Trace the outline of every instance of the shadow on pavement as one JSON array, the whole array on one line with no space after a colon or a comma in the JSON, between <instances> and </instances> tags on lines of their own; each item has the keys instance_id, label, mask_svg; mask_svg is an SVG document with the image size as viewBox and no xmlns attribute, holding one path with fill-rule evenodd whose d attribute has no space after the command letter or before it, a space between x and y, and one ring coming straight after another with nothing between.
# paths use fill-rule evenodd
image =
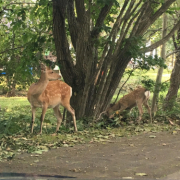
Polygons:
<instances>
[{"instance_id":1,"label":"shadow on pavement","mask_svg":"<svg viewBox=\"0 0 180 180\"><path fill-rule=\"evenodd\" d=\"M56 175L47 175L35 174L19 173L0 173L0 180L4 180L5 178L5 180L16 179L38 179L36 180L40 179L39 180L41 179L46 180L46 179L48 180L62 178L66 178L64 179L71 178L77 178L75 177L66 176Z\"/></svg>"}]
</instances>

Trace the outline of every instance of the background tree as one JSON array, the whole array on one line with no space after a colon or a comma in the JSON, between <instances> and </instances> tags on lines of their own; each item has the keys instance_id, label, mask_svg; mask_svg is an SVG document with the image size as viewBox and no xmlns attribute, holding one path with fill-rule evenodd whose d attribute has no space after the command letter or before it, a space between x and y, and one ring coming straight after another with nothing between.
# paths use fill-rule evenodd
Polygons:
<instances>
[{"instance_id":1,"label":"background tree","mask_svg":"<svg viewBox=\"0 0 180 180\"><path fill-rule=\"evenodd\" d=\"M176 55L176 59L173 70L172 71L170 79L170 84L168 92L164 101L163 108L167 110L168 109L172 109L174 102L177 96L178 91L180 83L180 28L175 32L172 37L174 46L174 51ZM179 5L180 5L179 2L177 2L176 15L174 15L174 23L176 23L180 16Z\"/></svg>"},{"instance_id":2,"label":"background tree","mask_svg":"<svg viewBox=\"0 0 180 180\"><path fill-rule=\"evenodd\" d=\"M61 68L61 71L65 80L73 89L72 105L75 110L78 118L85 116L96 116L107 107L114 93L131 58L142 58L142 52L153 50L171 37L172 33L178 28L180 21L174 26L168 35L148 48L141 49L143 45L142 37L148 29L170 6L176 0L160 1L156 1L127 0L123 1L109 0L98 0L94 1L76 0L53 0L53 32L58 62ZM71 54L71 50L75 51L75 64ZM71 42L72 44L73 48L69 48Z\"/></svg>"},{"instance_id":3,"label":"background tree","mask_svg":"<svg viewBox=\"0 0 180 180\"><path fill-rule=\"evenodd\" d=\"M156 82L155 86L154 91L152 102L152 106L151 108L152 114L153 116L156 110L157 102L157 100L159 95L160 89L160 87L163 71L164 68L162 67L160 67L157 74ZM162 38L164 38L166 36L167 32L167 16L165 12L163 15L162 33ZM162 45L161 50L161 56L164 60L165 62L166 58L166 42Z\"/></svg>"}]
</instances>

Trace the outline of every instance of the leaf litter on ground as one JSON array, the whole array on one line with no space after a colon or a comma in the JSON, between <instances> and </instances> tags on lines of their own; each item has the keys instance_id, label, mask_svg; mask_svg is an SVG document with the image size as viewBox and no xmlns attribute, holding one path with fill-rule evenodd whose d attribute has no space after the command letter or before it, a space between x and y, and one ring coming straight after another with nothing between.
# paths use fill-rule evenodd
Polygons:
<instances>
[{"instance_id":1,"label":"leaf litter on ground","mask_svg":"<svg viewBox=\"0 0 180 180\"><path fill-rule=\"evenodd\" d=\"M161 126L157 124L144 124L143 126L141 125L136 126L132 125L127 126L119 128L96 129L87 129L83 131L79 131L78 133L63 133L59 134L56 136L52 136L49 134L44 134L40 136L33 135L29 135L29 133L15 134L10 136L1 134L0 143L0 161L9 160L13 159L15 155L23 153L32 153L36 155L40 155L45 152L49 151L51 149L62 147L67 147L65 148L71 147L77 144L92 143L101 143L110 142L110 139L115 138L127 137L129 136L136 135L142 133L147 133L151 132L153 133L161 131L170 131L174 134L177 134L177 128L179 127L165 125ZM153 135L148 136L151 138L155 138L157 136Z\"/></svg>"}]
</instances>

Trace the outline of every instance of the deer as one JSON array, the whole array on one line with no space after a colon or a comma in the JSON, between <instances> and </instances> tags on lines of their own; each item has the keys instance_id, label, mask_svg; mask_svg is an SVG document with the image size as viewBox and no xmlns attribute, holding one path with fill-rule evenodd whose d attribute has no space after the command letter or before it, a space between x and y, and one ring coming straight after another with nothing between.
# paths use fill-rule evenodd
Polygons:
<instances>
[{"instance_id":1,"label":"deer","mask_svg":"<svg viewBox=\"0 0 180 180\"><path fill-rule=\"evenodd\" d=\"M103 112L99 115L105 114L108 118L112 118L113 117L112 113L115 111L119 110L119 113L123 111L124 110L130 110L137 105L139 112L138 122L139 124L142 118L143 112L142 106L143 104L148 111L150 118L152 124L152 119L151 110L148 104L148 100L150 96L150 91L142 87L140 87L136 89L123 97L116 103L111 105ZM97 118L100 119L100 118L101 117Z\"/></svg>"},{"instance_id":2,"label":"deer","mask_svg":"<svg viewBox=\"0 0 180 180\"><path fill-rule=\"evenodd\" d=\"M53 108L54 113L57 120L57 124L55 133L52 135L56 135L57 131L58 131L62 121L62 116L59 107L61 105L69 111L72 116L72 117L74 124L74 130L77 131L76 120L75 114L75 110L71 107L70 103L70 99L72 95L72 89L69 85L64 82L60 80L58 80L62 77L57 73L56 73L51 69L43 64L41 64L41 74L40 78L37 83L32 84L29 89L27 94L27 98L31 105L32 114L31 133L33 133L35 117L35 114L36 108L42 108L42 112L40 120L41 120L40 130L39 134L42 134L42 127L45 116L45 114L48 108Z\"/></svg>"}]
</instances>

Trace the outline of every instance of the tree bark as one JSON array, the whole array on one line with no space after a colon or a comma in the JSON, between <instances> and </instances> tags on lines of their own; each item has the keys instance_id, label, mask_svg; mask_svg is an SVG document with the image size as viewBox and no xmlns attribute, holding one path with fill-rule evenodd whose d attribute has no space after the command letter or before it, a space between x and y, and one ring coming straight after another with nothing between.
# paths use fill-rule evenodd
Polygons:
<instances>
[{"instance_id":1,"label":"tree bark","mask_svg":"<svg viewBox=\"0 0 180 180\"><path fill-rule=\"evenodd\" d=\"M162 67L160 67L158 71L157 78L156 77L156 82L154 90L154 93L152 101L152 106L151 108L152 116L154 116L155 111L156 113L158 100L159 95L161 82L163 71L164 68ZM163 17L163 22L162 33L162 37L163 39L166 35L167 29L167 16L164 12ZM161 56L164 60L165 62L166 56L166 51L165 53L166 48L166 44L164 43L162 46L161 52Z\"/></svg>"},{"instance_id":2,"label":"tree bark","mask_svg":"<svg viewBox=\"0 0 180 180\"><path fill-rule=\"evenodd\" d=\"M176 59L173 70L172 71L170 79L170 86L167 94L165 99L164 100L163 107L164 111L166 109L167 111L167 109L171 110L173 106L176 99L180 83L180 42L179 44L180 36L180 27L179 30L177 32L177 36L176 36L177 38L175 39L175 34L173 37L174 46L177 53L176 54Z\"/></svg>"}]
</instances>

